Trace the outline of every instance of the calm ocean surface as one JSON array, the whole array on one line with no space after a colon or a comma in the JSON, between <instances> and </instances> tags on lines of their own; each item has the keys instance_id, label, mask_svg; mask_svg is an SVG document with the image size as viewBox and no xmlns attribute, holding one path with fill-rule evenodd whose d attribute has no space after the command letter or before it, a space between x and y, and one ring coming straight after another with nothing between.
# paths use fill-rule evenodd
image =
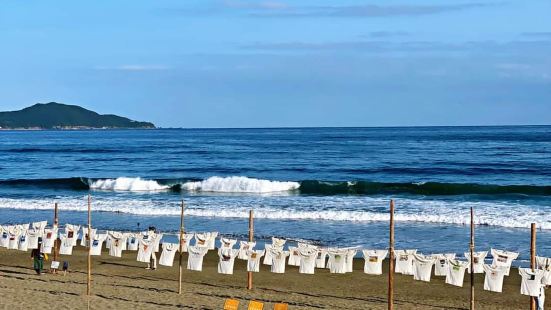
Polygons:
<instances>
[{"instance_id":1,"label":"calm ocean surface","mask_svg":"<svg viewBox=\"0 0 551 310\"><path fill-rule=\"evenodd\" d=\"M526 258L529 247L531 222L538 223L538 254L551 256L551 126L520 127L342 128L278 129L186 129L82 131L0 131L0 224L19 223L45 219L52 220L54 202L59 202L61 223L85 224L86 194L93 196L93 223L97 228L131 230L153 225L165 231L177 231L179 223L179 203L182 198L186 201L186 229L190 231L216 231L237 236L246 236L248 210L255 210L255 232L259 239L274 236L312 240L326 245L386 248L388 237L388 202L392 197L396 202L396 247L418 248L422 252L462 252L468 250L469 232L469 207L474 206L477 217L477 249L484 250L493 247L522 252L521 257Z\"/></svg>"}]
</instances>

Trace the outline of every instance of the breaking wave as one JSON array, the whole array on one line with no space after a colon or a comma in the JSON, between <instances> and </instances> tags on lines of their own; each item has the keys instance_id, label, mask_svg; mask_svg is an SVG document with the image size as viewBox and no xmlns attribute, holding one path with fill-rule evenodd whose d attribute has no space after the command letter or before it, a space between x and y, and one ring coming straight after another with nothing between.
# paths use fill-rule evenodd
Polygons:
<instances>
[{"instance_id":1,"label":"breaking wave","mask_svg":"<svg viewBox=\"0 0 551 310\"><path fill-rule=\"evenodd\" d=\"M116 179L106 179L93 181L90 185L90 189L96 190L119 191L132 191L136 192L151 191L162 191L170 189L170 187L166 185L160 185L157 181L151 180L144 180L140 178L134 178L120 177Z\"/></svg>"},{"instance_id":2,"label":"breaking wave","mask_svg":"<svg viewBox=\"0 0 551 310\"><path fill-rule=\"evenodd\" d=\"M202 181L182 183L181 189L188 191L216 192L229 193L266 193L291 191L299 189L301 183L295 182L283 182L257 179L240 176L234 176L230 177L211 177Z\"/></svg>"}]
</instances>

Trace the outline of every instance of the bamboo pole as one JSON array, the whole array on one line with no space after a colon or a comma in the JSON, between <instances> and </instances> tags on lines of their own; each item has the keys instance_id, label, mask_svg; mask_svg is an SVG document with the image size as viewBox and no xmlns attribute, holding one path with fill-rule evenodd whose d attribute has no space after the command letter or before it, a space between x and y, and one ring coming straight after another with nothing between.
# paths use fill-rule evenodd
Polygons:
<instances>
[{"instance_id":1,"label":"bamboo pole","mask_svg":"<svg viewBox=\"0 0 551 310\"><path fill-rule=\"evenodd\" d=\"M393 294L394 296L394 263L393 265L394 257L394 200L390 200L390 220L389 243L389 260L388 283L388 310L394 310Z\"/></svg>"},{"instance_id":2,"label":"bamboo pole","mask_svg":"<svg viewBox=\"0 0 551 310\"><path fill-rule=\"evenodd\" d=\"M179 275L178 294L181 294L182 286L182 268L183 254L184 224L184 209L185 205L183 199L181 202L181 216L179 238Z\"/></svg>"},{"instance_id":3,"label":"bamboo pole","mask_svg":"<svg viewBox=\"0 0 551 310\"><path fill-rule=\"evenodd\" d=\"M249 242L253 242L254 238L254 231L253 214L253 210L251 209L249 213ZM247 289L250 290L252 289L253 283L253 277L252 272L249 271L247 274Z\"/></svg>"},{"instance_id":4,"label":"bamboo pole","mask_svg":"<svg viewBox=\"0 0 551 310\"><path fill-rule=\"evenodd\" d=\"M91 294L91 248L90 244L91 240L91 197L89 193L88 198L88 234L87 238L88 246L87 269L87 295L90 296Z\"/></svg>"},{"instance_id":5,"label":"bamboo pole","mask_svg":"<svg viewBox=\"0 0 551 310\"><path fill-rule=\"evenodd\" d=\"M470 212L470 243L469 247L470 253L470 304L470 310L474 310L475 308L475 304L474 300L475 296L474 289L474 252L475 247L474 240L475 240L474 235L474 211L473 207L471 207Z\"/></svg>"},{"instance_id":6,"label":"bamboo pole","mask_svg":"<svg viewBox=\"0 0 551 310\"><path fill-rule=\"evenodd\" d=\"M536 244L536 225L535 223L531 223L531 237L530 258L530 268L531 268L533 272L535 268ZM536 297L530 297L530 309L532 310L536 310Z\"/></svg>"},{"instance_id":7,"label":"bamboo pole","mask_svg":"<svg viewBox=\"0 0 551 310\"><path fill-rule=\"evenodd\" d=\"M57 236L54 242L53 257L53 261L58 261L59 251L58 249L59 245L58 239ZM58 226L58 203L55 203L54 206L54 228ZM58 271L54 269L53 272L55 273Z\"/></svg>"}]
</instances>

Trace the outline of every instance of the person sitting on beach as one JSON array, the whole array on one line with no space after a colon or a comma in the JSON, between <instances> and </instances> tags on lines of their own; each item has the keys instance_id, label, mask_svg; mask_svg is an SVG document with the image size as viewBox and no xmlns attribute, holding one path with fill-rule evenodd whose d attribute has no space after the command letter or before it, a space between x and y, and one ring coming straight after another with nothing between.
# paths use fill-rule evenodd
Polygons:
<instances>
[{"instance_id":1,"label":"person sitting on beach","mask_svg":"<svg viewBox=\"0 0 551 310\"><path fill-rule=\"evenodd\" d=\"M33 259L33 265L35 272L36 270L37 275L41 275L42 273L44 257L45 254L42 251L42 242L43 241L39 240L37 248L32 250L31 253L31 259Z\"/></svg>"}]
</instances>

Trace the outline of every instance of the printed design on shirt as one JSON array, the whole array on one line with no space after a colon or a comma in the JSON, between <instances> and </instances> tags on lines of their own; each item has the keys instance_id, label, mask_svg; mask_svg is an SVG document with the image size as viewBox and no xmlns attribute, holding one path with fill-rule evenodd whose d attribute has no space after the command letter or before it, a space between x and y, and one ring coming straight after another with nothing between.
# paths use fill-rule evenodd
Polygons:
<instances>
[{"instance_id":1,"label":"printed design on shirt","mask_svg":"<svg viewBox=\"0 0 551 310\"><path fill-rule=\"evenodd\" d=\"M408 261L409 257L408 255L400 255L399 260L400 261Z\"/></svg>"},{"instance_id":2,"label":"printed design on shirt","mask_svg":"<svg viewBox=\"0 0 551 310\"><path fill-rule=\"evenodd\" d=\"M378 257L376 256L369 256L369 262L374 263L378 262Z\"/></svg>"},{"instance_id":3,"label":"printed design on shirt","mask_svg":"<svg viewBox=\"0 0 551 310\"><path fill-rule=\"evenodd\" d=\"M506 263L508 259L508 257L503 255L498 255L497 260L499 262Z\"/></svg>"},{"instance_id":4,"label":"printed design on shirt","mask_svg":"<svg viewBox=\"0 0 551 310\"><path fill-rule=\"evenodd\" d=\"M478 264L479 262L479 258L478 257L474 257L473 260L474 264Z\"/></svg>"},{"instance_id":5,"label":"printed design on shirt","mask_svg":"<svg viewBox=\"0 0 551 310\"><path fill-rule=\"evenodd\" d=\"M73 231L69 231L67 235L67 237L70 238L68 239L73 238L74 234L74 232Z\"/></svg>"},{"instance_id":6,"label":"printed design on shirt","mask_svg":"<svg viewBox=\"0 0 551 310\"><path fill-rule=\"evenodd\" d=\"M257 253L253 252L252 254L251 252L250 258L252 259L256 259L257 255Z\"/></svg>"}]
</instances>

